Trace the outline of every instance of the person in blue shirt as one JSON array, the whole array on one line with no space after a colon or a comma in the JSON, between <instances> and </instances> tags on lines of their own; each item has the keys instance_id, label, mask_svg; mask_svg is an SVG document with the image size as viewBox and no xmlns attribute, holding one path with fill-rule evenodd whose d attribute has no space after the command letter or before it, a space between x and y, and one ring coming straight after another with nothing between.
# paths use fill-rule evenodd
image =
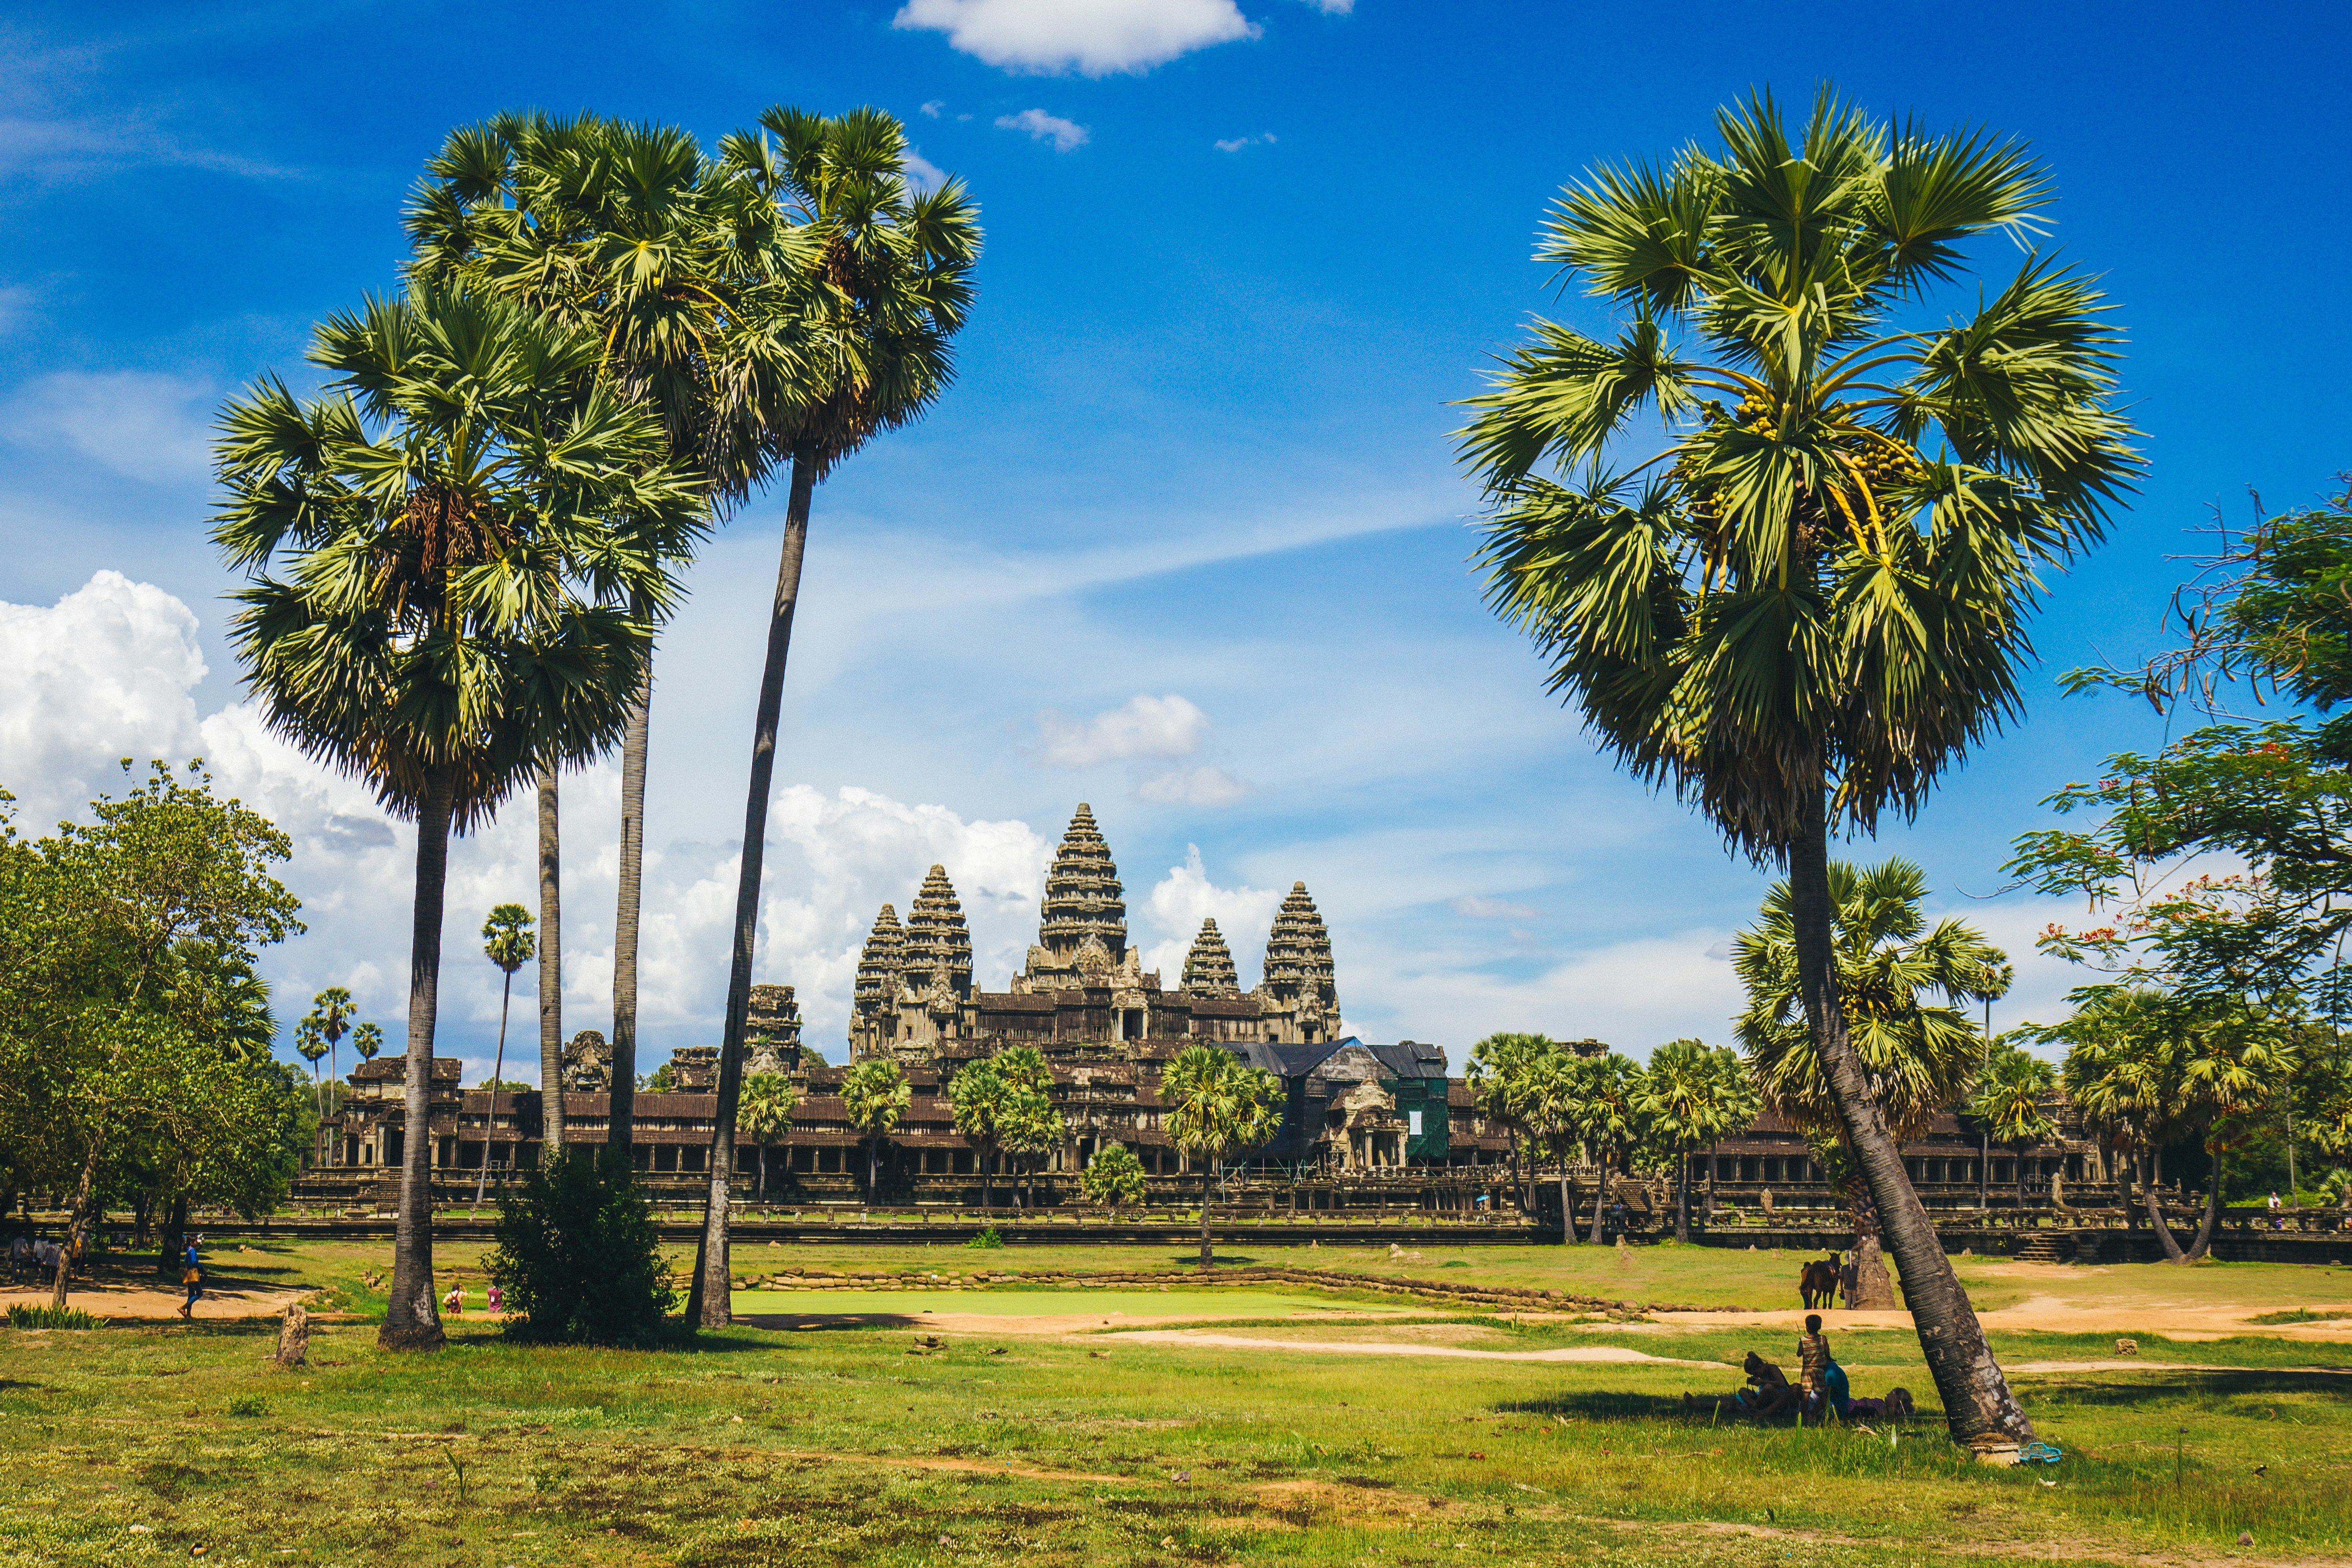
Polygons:
<instances>
[{"instance_id":1,"label":"person in blue shirt","mask_svg":"<svg viewBox=\"0 0 2352 1568\"><path fill-rule=\"evenodd\" d=\"M192 1320L194 1306L203 1294L204 1276L194 1236L187 1237L183 1260L184 1266L183 1282L187 1291L186 1299L177 1314Z\"/></svg>"}]
</instances>

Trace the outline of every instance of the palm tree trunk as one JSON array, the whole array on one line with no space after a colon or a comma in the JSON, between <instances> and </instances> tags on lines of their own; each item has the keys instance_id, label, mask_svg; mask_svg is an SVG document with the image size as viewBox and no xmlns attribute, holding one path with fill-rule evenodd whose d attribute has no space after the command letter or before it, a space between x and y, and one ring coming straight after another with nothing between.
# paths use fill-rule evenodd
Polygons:
<instances>
[{"instance_id":1,"label":"palm tree trunk","mask_svg":"<svg viewBox=\"0 0 2352 1568\"><path fill-rule=\"evenodd\" d=\"M614 944L613 1075L615 1087L606 1140L609 1146L627 1151L632 1142L638 983L638 958L643 860L644 799L653 676L649 647L625 732L623 754L619 883Z\"/></svg>"},{"instance_id":2,"label":"palm tree trunk","mask_svg":"<svg viewBox=\"0 0 2352 1568\"><path fill-rule=\"evenodd\" d=\"M496 1126L496 1101L502 1074L503 1045L508 1025L513 970L505 970L505 979L502 996L500 1029L494 1058L494 1069L491 1081L488 1124L485 1132L483 1161L474 1202L477 1207L483 1202L490 1160L491 1135Z\"/></svg>"},{"instance_id":3,"label":"palm tree trunk","mask_svg":"<svg viewBox=\"0 0 2352 1568\"><path fill-rule=\"evenodd\" d=\"M404 1151L393 1274L379 1347L395 1350L434 1350L445 1344L433 1282L431 1170L433 1139L430 1120L432 1054L437 1006L437 987L454 779L446 774L432 784L418 813L411 983L405 1057Z\"/></svg>"},{"instance_id":4,"label":"palm tree trunk","mask_svg":"<svg viewBox=\"0 0 2352 1568\"><path fill-rule=\"evenodd\" d=\"M1569 1245L1574 1241L1574 1228L1570 1161L1563 1155L1559 1181L1563 1223L1562 1245Z\"/></svg>"},{"instance_id":5,"label":"palm tree trunk","mask_svg":"<svg viewBox=\"0 0 2352 1568\"><path fill-rule=\"evenodd\" d=\"M721 1328L729 1323L728 1198L732 1160L733 1119L740 1101L743 1049L761 886L766 821L771 795L782 693L803 563L816 467L810 456L796 454L756 715L725 1021L720 1053L709 1197L688 1308L688 1323Z\"/></svg>"},{"instance_id":6,"label":"palm tree trunk","mask_svg":"<svg viewBox=\"0 0 2352 1568\"><path fill-rule=\"evenodd\" d=\"M1848 1035L1835 975L1832 900L1828 872L1826 779L1808 796L1803 820L1788 850L1788 862L1801 984L1809 1028L1819 1053L1825 1082L1896 1259L1926 1361L1944 1405L1952 1438L1980 1451L2011 1450L2034 1437L2032 1423L2014 1397L1985 1339L1980 1324L1902 1164L1899 1150L1870 1091L1861 1061Z\"/></svg>"},{"instance_id":7,"label":"palm tree trunk","mask_svg":"<svg viewBox=\"0 0 2352 1568\"><path fill-rule=\"evenodd\" d=\"M2143 1202L2168 1261L2177 1263L2188 1261L2187 1255L2173 1232L2168 1220L2163 1214L2158 1191L2160 1177L2160 1153L2154 1155L2143 1153L2135 1155L2135 1165L2141 1186Z\"/></svg>"},{"instance_id":8,"label":"palm tree trunk","mask_svg":"<svg viewBox=\"0 0 2352 1568\"><path fill-rule=\"evenodd\" d=\"M1600 1245L1603 1240L1603 1218L1608 1189L1608 1164L1605 1151L1597 1151L1596 1166L1598 1173L1597 1186L1589 1239L1591 1245Z\"/></svg>"},{"instance_id":9,"label":"palm tree trunk","mask_svg":"<svg viewBox=\"0 0 2352 1568\"><path fill-rule=\"evenodd\" d=\"M1203 1198L1201 1213L1199 1267L1204 1273L1213 1268L1213 1249L1210 1220L1211 1204L1213 1193L1214 1160L1205 1155L1202 1164L1203 1184Z\"/></svg>"},{"instance_id":10,"label":"palm tree trunk","mask_svg":"<svg viewBox=\"0 0 2352 1568\"><path fill-rule=\"evenodd\" d=\"M538 779L538 845L540 896L540 922L538 996L541 1032L541 1169L563 1150L566 1122L562 1102L560 852L560 807L557 776L552 765L541 765Z\"/></svg>"},{"instance_id":11,"label":"palm tree trunk","mask_svg":"<svg viewBox=\"0 0 2352 1568\"><path fill-rule=\"evenodd\" d=\"M1689 1224L1689 1173L1688 1163L1692 1151L1685 1150L1679 1162L1676 1227L1676 1241L1686 1244L1690 1239Z\"/></svg>"},{"instance_id":12,"label":"palm tree trunk","mask_svg":"<svg viewBox=\"0 0 2352 1568\"><path fill-rule=\"evenodd\" d=\"M767 1158L767 1145L763 1143L757 1146L757 1160L758 1164L755 1192L758 1199L764 1203L764 1189Z\"/></svg>"},{"instance_id":13,"label":"palm tree trunk","mask_svg":"<svg viewBox=\"0 0 2352 1568\"><path fill-rule=\"evenodd\" d=\"M2221 1205L2221 1155L2217 1144L2210 1151L2210 1168L2205 1208L2194 1242L2187 1256L2186 1261L2200 1260L2209 1255Z\"/></svg>"}]
</instances>

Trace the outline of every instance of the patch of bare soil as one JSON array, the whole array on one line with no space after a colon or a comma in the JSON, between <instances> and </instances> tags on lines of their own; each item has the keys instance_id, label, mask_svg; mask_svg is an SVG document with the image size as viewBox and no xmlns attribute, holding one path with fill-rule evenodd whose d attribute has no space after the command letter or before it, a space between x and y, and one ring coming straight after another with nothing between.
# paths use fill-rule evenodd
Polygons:
<instances>
[{"instance_id":1,"label":"patch of bare soil","mask_svg":"<svg viewBox=\"0 0 2352 1568\"><path fill-rule=\"evenodd\" d=\"M1265 1482L1246 1490L1252 1500L1270 1512L1298 1523L1327 1521L1342 1524L1365 1521L1391 1522L1444 1517L1442 1509L1422 1495L1409 1490L1381 1486L1360 1486L1307 1479Z\"/></svg>"},{"instance_id":2,"label":"patch of bare soil","mask_svg":"<svg viewBox=\"0 0 2352 1568\"><path fill-rule=\"evenodd\" d=\"M110 1320L142 1320L176 1318L185 1296L183 1291L131 1287L117 1282L77 1282L69 1291L68 1306ZM226 1283L218 1288L208 1287L194 1307L192 1318L207 1321L276 1317L289 1304L311 1294L303 1291L278 1291ZM45 1305L52 1299L48 1288L0 1288L0 1316L12 1305Z\"/></svg>"},{"instance_id":3,"label":"patch of bare soil","mask_svg":"<svg viewBox=\"0 0 2352 1568\"><path fill-rule=\"evenodd\" d=\"M2181 1341L2211 1340L2252 1334L2327 1343L2352 1343L2352 1321L2263 1325L2249 1320L2273 1308L2268 1304L2153 1301L2077 1300L2044 1293L2031 1297L2014 1306L1979 1312L1979 1321L1988 1331L2160 1335ZM1798 1330L1806 1313L1801 1309L1748 1312L1674 1312L1655 1314L1663 1323L1686 1326ZM1910 1329L1914 1325L1908 1312L1834 1310L1822 1313L1830 1327Z\"/></svg>"}]
</instances>

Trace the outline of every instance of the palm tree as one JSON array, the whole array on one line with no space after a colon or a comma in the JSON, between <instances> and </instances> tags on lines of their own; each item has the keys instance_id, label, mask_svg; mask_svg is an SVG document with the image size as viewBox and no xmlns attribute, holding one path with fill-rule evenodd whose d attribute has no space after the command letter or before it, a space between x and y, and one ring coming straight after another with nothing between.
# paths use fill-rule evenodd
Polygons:
<instances>
[{"instance_id":1,"label":"palm tree","mask_svg":"<svg viewBox=\"0 0 2352 1568\"><path fill-rule=\"evenodd\" d=\"M948 1087L954 1126L973 1146L982 1178L983 1216L992 1212L992 1160L1013 1098L1023 1086L1008 1082L991 1060L968 1063L956 1071Z\"/></svg>"},{"instance_id":2,"label":"palm tree","mask_svg":"<svg viewBox=\"0 0 2352 1568\"><path fill-rule=\"evenodd\" d=\"M1461 450L1496 505L1484 555L1496 611L1530 632L1553 662L1551 683L1638 777L1674 785L1747 854L1788 867L1798 919L1802 1000L1832 1106L1892 1240L1955 1439L2002 1450L2030 1433L1915 1192L1844 1022L1832 953L1828 835L1916 813L1942 771L2014 713L2038 570L2095 542L2140 466L2114 400L2118 340L2090 282L2037 255L1953 325L1919 330L1920 308L1965 271L1967 241L1988 235L2029 240L2052 186L2021 143L1876 120L1824 92L1799 129L1762 93L1717 115L1718 147L1688 147L1665 166L1598 169L1553 208L1538 254L1624 314L1609 342L1545 321L1478 400ZM1601 465L1647 415L1664 424L1664 446L1621 478Z\"/></svg>"},{"instance_id":3,"label":"palm tree","mask_svg":"<svg viewBox=\"0 0 2352 1568\"><path fill-rule=\"evenodd\" d=\"M1141 1207L1148 1189L1146 1176L1137 1156L1125 1144L1112 1143L1099 1146L1081 1178L1081 1190L1087 1201L1104 1208L1115 1222L1121 1207Z\"/></svg>"},{"instance_id":4,"label":"palm tree","mask_svg":"<svg viewBox=\"0 0 2352 1568\"><path fill-rule=\"evenodd\" d=\"M1568 1086L1568 1118L1576 1136L1591 1150L1599 1173L1589 1239L1596 1246L1604 1240L1604 1223L1612 1161L1638 1142L1642 1121L1638 1106L1639 1070L1630 1059L1613 1051L1600 1056L1575 1060Z\"/></svg>"},{"instance_id":5,"label":"palm tree","mask_svg":"<svg viewBox=\"0 0 2352 1568\"><path fill-rule=\"evenodd\" d=\"M768 245L740 244L752 232L725 201L727 183L688 131L666 127L520 112L452 131L409 206L410 277L437 283L459 281L519 302L604 344L603 371L622 393L658 414L670 456L695 464L710 496L740 497L759 474L721 471L709 437L729 417L717 405L724 389L739 383L714 352L730 319L774 314L788 308L788 273L802 257L791 225L772 220L761 231ZM625 1151L632 1142L645 782L649 737L653 661L647 656L624 740L618 903L614 936L613 1071L606 1143ZM560 789L552 768L541 774L542 922L552 935L560 887ZM560 1071L560 987L543 986L542 1071L551 1031ZM632 604L639 617L651 617L653 606Z\"/></svg>"},{"instance_id":6,"label":"palm tree","mask_svg":"<svg viewBox=\"0 0 2352 1568\"><path fill-rule=\"evenodd\" d=\"M303 1017L296 1026L294 1040L297 1051L310 1066L314 1081L314 1108L321 1119L326 1115L318 1064L328 1053L328 1047L317 1014Z\"/></svg>"},{"instance_id":7,"label":"palm tree","mask_svg":"<svg viewBox=\"0 0 2352 1568\"><path fill-rule=\"evenodd\" d=\"M2044 1103L2056 1089L2057 1071L2051 1064L2010 1044L1990 1051L1966 1111L1985 1129L1988 1140L2014 1151L2017 1207L2021 1213L2026 1204L2026 1151L2056 1136L2058 1130Z\"/></svg>"},{"instance_id":8,"label":"palm tree","mask_svg":"<svg viewBox=\"0 0 2352 1568\"><path fill-rule=\"evenodd\" d=\"M554 764L542 759L535 774L540 912L537 992L540 1030L543 1162L562 1155L567 1143L562 1077L560 838L560 784Z\"/></svg>"},{"instance_id":9,"label":"palm tree","mask_svg":"<svg viewBox=\"0 0 2352 1568\"><path fill-rule=\"evenodd\" d=\"M1280 1130L1282 1096L1280 1082L1268 1073L1247 1067L1230 1051L1215 1045L1197 1044L1180 1051L1162 1074L1160 1096L1169 1107L1166 1127L1173 1143L1201 1163L1203 1183L1198 1266L1205 1272L1213 1266L1210 1219L1218 1161L1233 1151L1264 1145Z\"/></svg>"},{"instance_id":10,"label":"palm tree","mask_svg":"<svg viewBox=\"0 0 2352 1568\"><path fill-rule=\"evenodd\" d=\"M1533 1152L1531 1148L1528 1186L1521 1188L1517 1166L1521 1136L1529 1132L1529 1115L1535 1108L1528 1096L1534 1067L1557 1048L1545 1035L1506 1031L1489 1035L1472 1047L1468 1073L1469 1086L1481 1113L1487 1122L1504 1126L1510 1140L1513 1182L1525 1213L1532 1214ZM1563 1222L1570 1240L1574 1239L1563 1197Z\"/></svg>"},{"instance_id":11,"label":"palm tree","mask_svg":"<svg viewBox=\"0 0 2352 1568\"><path fill-rule=\"evenodd\" d=\"M216 463L228 493L214 533L232 566L254 573L231 630L268 724L308 753L372 784L385 807L418 824L407 1052L404 1162L391 1299L379 1342L388 1348L434 1348L443 1343L431 1281L429 1094L448 837L478 827L544 759L576 763L618 738L647 638L645 625L608 602L616 583L656 602L672 596L662 553L633 545L647 517L683 533L699 526L698 488L689 476L661 465L658 424L583 374L599 347L509 304L463 292L420 287L405 299L374 300L320 327L310 357L336 376L330 393L305 403L272 379L225 408ZM268 573L282 553L288 575Z\"/></svg>"},{"instance_id":12,"label":"palm tree","mask_svg":"<svg viewBox=\"0 0 2352 1568\"><path fill-rule=\"evenodd\" d=\"M953 381L950 340L965 321L981 242L975 212L958 181L910 198L902 170L908 150L902 126L887 113L866 108L832 119L776 107L761 119L768 136L739 132L721 142L728 169L759 199L747 207L756 217L769 202L788 204L806 216L814 262L802 274L808 298L793 316L732 325L728 362L740 366L745 391L728 402L740 415L715 461L726 473L790 458L792 477L754 729L717 1101L723 1143L740 1083L781 700L814 485L876 435L917 420ZM728 1322L727 1185L714 1173L688 1303L688 1321L717 1327Z\"/></svg>"},{"instance_id":13,"label":"palm tree","mask_svg":"<svg viewBox=\"0 0 2352 1568\"><path fill-rule=\"evenodd\" d=\"M1938 1112L1960 1103L1982 1061L1986 1044L1960 1003L1980 1001L2002 968L2006 956L1963 922L1947 918L1929 930L1920 908L1928 889L1924 871L1898 857L1869 869L1834 861L1826 867L1832 910L1832 956L1843 1024L1881 1124L1895 1143L1921 1134ZM1798 946L1797 913L1790 884L1783 881L1768 894L1758 924L1733 943L1733 964L1749 998L1736 1030L1766 1105L1822 1145L1853 1146L1802 1010L1805 977ZM1856 1227L1856 1306L1895 1306L1878 1244L1884 1202L1859 1159L1831 1161ZM1914 1278L1905 1264L1906 1297Z\"/></svg>"},{"instance_id":14,"label":"palm tree","mask_svg":"<svg viewBox=\"0 0 2352 1568\"><path fill-rule=\"evenodd\" d=\"M1661 1143L1675 1150L1677 1166L1676 1240L1689 1241L1689 1167L1692 1155L1751 1124L1759 1103L1750 1077L1735 1052L1692 1039L1679 1039L1655 1049L1637 1091L1635 1103Z\"/></svg>"},{"instance_id":15,"label":"palm tree","mask_svg":"<svg viewBox=\"0 0 2352 1568\"><path fill-rule=\"evenodd\" d=\"M1515 1111L1528 1138L1531 1178L1535 1156L1541 1151L1556 1158L1563 1228L1563 1245L1576 1240L1571 1196L1571 1166L1580 1142L1577 1119L1582 1087L1580 1060L1557 1043L1540 1036L1516 1037L1524 1042L1508 1062L1514 1087L1497 1097Z\"/></svg>"},{"instance_id":16,"label":"palm tree","mask_svg":"<svg viewBox=\"0 0 2352 1568\"><path fill-rule=\"evenodd\" d=\"M320 1020L320 1031L327 1043L331 1081L340 1081L340 1067L335 1053L337 1045L351 1027L354 1015L353 998L346 987L328 987L314 997L313 1015Z\"/></svg>"},{"instance_id":17,"label":"palm tree","mask_svg":"<svg viewBox=\"0 0 2352 1568\"><path fill-rule=\"evenodd\" d=\"M372 1022L359 1024L353 1032L352 1039L355 1051L364 1061L373 1061L382 1049L383 1036L381 1027Z\"/></svg>"},{"instance_id":18,"label":"palm tree","mask_svg":"<svg viewBox=\"0 0 2352 1568\"><path fill-rule=\"evenodd\" d=\"M782 1073L760 1073L748 1076L738 1118L738 1130L750 1139L760 1151L756 1193L763 1200L768 1148L789 1131L798 1102L791 1080Z\"/></svg>"},{"instance_id":19,"label":"palm tree","mask_svg":"<svg viewBox=\"0 0 2352 1568\"><path fill-rule=\"evenodd\" d=\"M852 1066L844 1076L842 1092L848 1121L868 1146L867 1201L871 1205L878 1182L878 1155L881 1145L898 1125L910 1103L911 1091L899 1066L893 1061L873 1060Z\"/></svg>"},{"instance_id":20,"label":"palm tree","mask_svg":"<svg viewBox=\"0 0 2352 1568\"><path fill-rule=\"evenodd\" d=\"M486 956L501 970L503 978L500 1026L495 1052L491 1088L491 1126L495 1127L495 1099L502 1078L504 1040L506 1035L513 975L533 955L535 945L530 912L519 904L501 904L490 911L482 931ZM478 1179L475 1204L479 1207L485 1196L492 1140L486 1130L483 1163Z\"/></svg>"}]
</instances>

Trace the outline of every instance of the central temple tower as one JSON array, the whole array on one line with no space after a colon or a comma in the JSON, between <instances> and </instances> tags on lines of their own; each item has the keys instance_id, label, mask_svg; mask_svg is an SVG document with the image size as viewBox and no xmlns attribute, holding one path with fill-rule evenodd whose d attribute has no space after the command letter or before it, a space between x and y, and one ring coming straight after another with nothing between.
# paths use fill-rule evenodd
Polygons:
<instances>
[{"instance_id":1,"label":"central temple tower","mask_svg":"<svg viewBox=\"0 0 2352 1568\"><path fill-rule=\"evenodd\" d=\"M1047 873L1038 942L1029 948L1024 970L1010 981L1013 994L1044 994L1094 986L1128 987L1140 985L1139 957L1128 947L1123 890L1112 855L1087 803L1079 803Z\"/></svg>"}]
</instances>

